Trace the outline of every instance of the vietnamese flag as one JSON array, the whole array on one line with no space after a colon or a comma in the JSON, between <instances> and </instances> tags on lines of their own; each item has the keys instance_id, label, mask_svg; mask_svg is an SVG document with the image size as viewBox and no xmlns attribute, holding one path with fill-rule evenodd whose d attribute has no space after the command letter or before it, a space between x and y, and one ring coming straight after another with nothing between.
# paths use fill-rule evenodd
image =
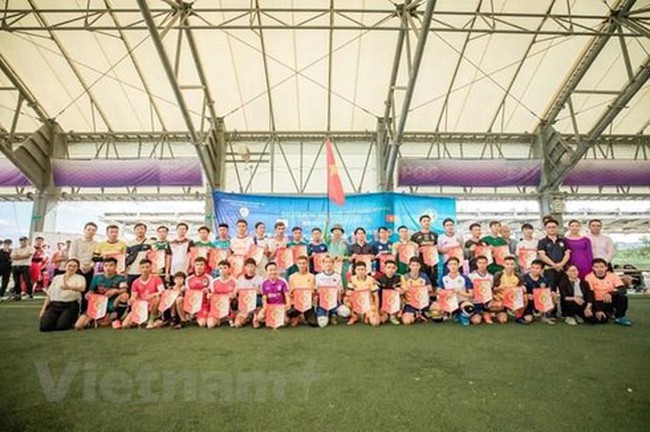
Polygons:
<instances>
[{"instance_id":1,"label":"vietnamese flag","mask_svg":"<svg viewBox=\"0 0 650 432\"><path fill-rule=\"evenodd\" d=\"M325 142L326 148L327 164L328 186L328 199L340 206L345 205L345 197L340 176L337 169L333 151L333 145L330 137L328 137Z\"/></svg>"}]
</instances>

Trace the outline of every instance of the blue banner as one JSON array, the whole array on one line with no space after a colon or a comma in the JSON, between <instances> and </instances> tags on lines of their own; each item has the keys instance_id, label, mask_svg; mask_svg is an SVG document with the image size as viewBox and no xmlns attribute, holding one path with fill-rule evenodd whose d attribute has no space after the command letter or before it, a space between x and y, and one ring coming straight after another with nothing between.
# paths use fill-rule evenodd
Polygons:
<instances>
[{"instance_id":1,"label":"blue banner","mask_svg":"<svg viewBox=\"0 0 650 432\"><path fill-rule=\"evenodd\" d=\"M419 217L424 214L432 216L432 229L442 233L442 221L446 218L456 219L456 199L444 197L432 197L394 193L371 193L367 194L347 195L345 206L330 205L330 227L335 224L343 225L347 236L351 234L356 227L363 227L369 232L375 232L380 226L386 226L391 232L401 225L407 226L411 232L419 230ZM237 219L246 219L251 226L260 221L266 224L268 234L272 233L274 224L278 221L283 221L289 230L294 226L302 227L307 237L313 227L325 228L328 209L328 197L313 197L254 195L218 192L214 191L216 222L229 224L231 237L235 235L235 227Z\"/></svg>"}]
</instances>

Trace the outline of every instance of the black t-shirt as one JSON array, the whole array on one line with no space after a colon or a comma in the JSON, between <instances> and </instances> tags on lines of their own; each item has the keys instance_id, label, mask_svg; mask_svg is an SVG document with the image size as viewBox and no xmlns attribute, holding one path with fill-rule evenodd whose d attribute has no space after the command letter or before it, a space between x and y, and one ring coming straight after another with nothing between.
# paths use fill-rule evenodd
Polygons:
<instances>
[{"instance_id":1,"label":"black t-shirt","mask_svg":"<svg viewBox=\"0 0 650 432\"><path fill-rule=\"evenodd\" d=\"M355 255L355 254L359 255L370 254L374 255L372 246L368 243L366 243L362 246L357 243L354 243L348 247L351 255Z\"/></svg>"},{"instance_id":2,"label":"black t-shirt","mask_svg":"<svg viewBox=\"0 0 650 432\"><path fill-rule=\"evenodd\" d=\"M0 249L0 267L6 267L11 266L11 256L10 258L11 252L11 248L8 252L2 249Z\"/></svg>"},{"instance_id":3,"label":"black t-shirt","mask_svg":"<svg viewBox=\"0 0 650 432\"><path fill-rule=\"evenodd\" d=\"M382 274L377 280L380 289L395 289L400 288L401 284L401 276L398 274L394 274L391 278L384 274Z\"/></svg>"},{"instance_id":4,"label":"black t-shirt","mask_svg":"<svg viewBox=\"0 0 650 432\"><path fill-rule=\"evenodd\" d=\"M436 245L437 243L438 236L435 232L431 231L426 233L419 231L412 235L411 240L416 243L420 246L425 245Z\"/></svg>"},{"instance_id":5,"label":"black t-shirt","mask_svg":"<svg viewBox=\"0 0 650 432\"><path fill-rule=\"evenodd\" d=\"M563 237L557 236L556 242L547 236L546 236L538 242L538 251L544 251L549 259L556 263L560 262L564 257L564 255L567 249L566 244Z\"/></svg>"}]
</instances>

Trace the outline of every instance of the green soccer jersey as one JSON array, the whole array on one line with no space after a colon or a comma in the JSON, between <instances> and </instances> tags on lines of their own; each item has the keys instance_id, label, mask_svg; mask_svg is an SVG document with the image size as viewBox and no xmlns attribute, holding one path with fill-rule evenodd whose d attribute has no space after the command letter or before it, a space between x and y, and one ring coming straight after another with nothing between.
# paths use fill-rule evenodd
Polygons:
<instances>
[{"instance_id":1,"label":"green soccer jersey","mask_svg":"<svg viewBox=\"0 0 650 432\"><path fill-rule=\"evenodd\" d=\"M489 235L482 238L482 241L489 245L494 247L503 246L507 246L508 244L507 240L501 237L494 237ZM493 262L488 265L488 270L490 274L494 275L498 272L503 271L503 266L500 265Z\"/></svg>"}]
</instances>

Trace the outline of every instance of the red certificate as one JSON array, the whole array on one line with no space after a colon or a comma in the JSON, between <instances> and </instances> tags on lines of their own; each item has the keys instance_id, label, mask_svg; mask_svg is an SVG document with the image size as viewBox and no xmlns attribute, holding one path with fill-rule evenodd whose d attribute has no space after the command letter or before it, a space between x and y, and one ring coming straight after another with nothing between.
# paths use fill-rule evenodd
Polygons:
<instances>
[{"instance_id":1,"label":"red certificate","mask_svg":"<svg viewBox=\"0 0 650 432\"><path fill-rule=\"evenodd\" d=\"M495 263L499 265L503 266L505 257L509 256L510 255L509 251L509 247L506 245L502 245L504 246L499 246L493 247L492 251Z\"/></svg>"},{"instance_id":2,"label":"red certificate","mask_svg":"<svg viewBox=\"0 0 650 432\"><path fill-rule=\"evenodd\" d=\"M244 255L231 255L228 259L231 266L231 272L232 276L236 278L243 274L245 257Z\"/></svg>"},{"instance_id":3,"label":"red certificate","mask_svg":"<svg viewBox=\"0 0 650 432\"><path fill-rule=\"evenodd\" d=\"M309 288L295 288L293 291L293 304L295 309L302 313L306 312L313 307L312 297L313 295L313 289Z\"/></svg>"},{"instance_id":4,"label":"red certificate","mask_svg":"<svg viewBox=\"0 0 650 432\"><path fill-rule=\"evenodd\" d=\"M523 248L518 250L518 261L520 268L526 270L530 268L533 260L537 258L537 249L527 249Z\"/></svg>"},{"instance_id":5,"label":"red certificate","mask_svg":"<svg viewBox=\"0 0 650 432\"><path fill-rule=\"evenodd\" d=\"M424 309L429 305L429 298L428 287L424 286L411 286L407 292L407 303L412 307L419 310Z\"/></svg>"},{"instance_id":6,"label":"red certificate","mask_svg":"<svg viewBox=\"0 0 650 432\"><path fill-rule=\"evenodd\" d=\"M420 252L423 257L424 264L431 267L437 265L439 261L439 256L437 246L433 245L424 245L419 248Z\"/></svg>"},{"instance_id":7,"label":"red certificate","mask_svg":"<svg viewBox=\"0 0 650 432\"><path fill-rule=\"evenodd\" d=\"M523 308L524 306L523 288L519 287L506 287L503 291L503 306L513 311Z\"/></svg>"},{"instance_id":8,"label":"red certificate","mask_svg":"<svg viewBox=\"0 0 650 432\"><path fill-rule=\"evenodd\" d=\"M278 248L276 254L276 263L278 267L282 270L286 270L294 264L293 250L285 247L286 248Z\"/></svg>"},{"instance_id":9,"label":"red certificate","mask_svg":"<svg viewBox=\"0 0 650 432\"><path fill-rule=\"evenodd\" d=\"M314 270L317 274L323 271L323 261L324 257L328 254L326 252L322 252L320 253L313 253L312 255Z\"/></svg>"},{"instance_id":10,"label":"red certificate","mask_svg":"<svg viewBox=\"0 0 650 432\"><path fill-rule=\"evenodd\" d=\"M399 243L397 247L398 258L400 263L408 264L410 259L415 256L416 256L418 252L418 248L417 244L413 243Z\"/></svg>"},{"instance_id":11,"label":"red certificate","mask_svg":"<svg viewBox=\"0 0 650 432\"><path fill-rule=\"evenodd\" d=\"M299 257L302 256L307 256L307 245L292 245L291 248L293 252L293 259L295 263Z\"/></svg>"},{"instance_id":12,"label":"red certificate","mask_svg":"<svg viewBox=\"0 0 650 432\"><path fill-rule=\"evenodd\" d=\"M194 289L190 289L185 291L183 306L183 310L188 313L193 314L198 313L201 309L204 295L202 290Z\"/></svg>"},{"instance_id":13,"label":"red certificate","mask_svg":"<svg viewBox=\"0 0 650 432\"><path fill-rule=\"evenodd\" d=\"M481 256L487 257L488 265L492 263L493 262L492 247L488 245L478 245L474 250L474 258Z\"/></svg>"},{"instance_id":14,"label":"red certificate","mask_svg":"<svg viewBox=\"0 0 650 432\"><path fill-rule=\"evenodd\" d=\"M449 258L453 257L457 258L459 260L459 264L462 264L464 261L464 251L462 247L460 246L456 246L450 248L445 255L445 263Z\"/></svg>"},{"instance_id":15,"label":"red certificate","mask_svg":"<svg viewBox=\"0 0 650 432\"><path fill-rule=\"evenodd\" d=\"M161 295L159 304L158 309L161 313L171 308L174 304L180 293L179 291L172 289L168 289L163 291Z\"/></svg>"},{"instance_id":16,"label":"red certificate","mask_svg":"<svg viewBox=\"0 0 650 432\"><path fill-rule=\"evenodd\" d=\"M246 315L254 311L256 307L257 297L257 289L250 287L252 288L238 288L238 312Z\"/></svg>"},{"instance_id":17,"label":"red certificate","mask_svg":"<svg viewBox=\"0 0 650 432\"><path fill-rule=\"evenodd\" d=\"M487 303L492 300L493 296L492 291L492 281L485 279L477 279L473 281L473 290L474 302L478 304L483 304Z\"/></svg>"},{"instance_id":18,"label":"red certificate","mask_svg":"<svg viewBox=\"0 0 650 432\"><path fill-rule=\"evenodd\" d=\"M542 313L551 311L554 307L553 300L551 294L551 290L548 288L537 288L533 290L533 296L535 309Z\"/></svg>"},{"instance_id":19,"label":"red certificate","mask_svg":"<svg viewBox=\"0 0 650 432\"><path fill-rule=\"evenodd\" d=\"M394 314L400 311L400 294L398 290L392 289L382 289L382 305L381 310L389 314Z\"/></svg>"},{"instance_id":20,"label":"red certificate","mask_svg":"<svg viewBox=\"0 0 650 432\"><path fill-rule=\"evenodd\" d=\"M386 262L390 260L394 261L396 260L395 255L389 254L380 254L379 257L379 271L383 273L385 272L385 268Z\"/></svg>"},{"instance_id":21,"label":"red certificate","mask_svg":"<svg viewBox=\"0 0 650 432\"><path fill-rule=\"evenodd\" d=\"M455 290L451 289L444 289L439 291L437 295L437 299L438 305L441 310L449 313L453 312L459 308L459 304L457 296Z\"/></svg>"},{"instance_id":22,"label":"red certificate","mask_svg":"<svg viewBox=\"0 0 650 432\"><path fill-rule=\"evenodd\" d=\"M133 322L138 325L145 323L148 319L149 302L145 300L135 300L131 307L131 317Z\"/></svg>"},{"instance_id":23,"label":"red certificate","mask_svg":"<svg viewBox=\"0 0 650 432\"><path fill-rule=\"evenodd\" d=\"M227 317L230 312L230 298L228 294L220 294L216 293L211 296L210 302L210 309L209 316L213 318L220 319Z\"/></svg>"},{"instance_id":24,"label":"red certificate","mask_svg":"<svg viewBox=\"0 0 650 432\"><path fill-rule=\"evenodd\" d=\"M248 255L249 258L253 258L255 260L256 264L258 264L263 260L265 249L264 247L254 244L252 244L249 250Z\"/></svg>"},{"instance_id":25,"label":"red certificate","mask_svg":"<svg viewBox=\"0 0 650 432\"><path fill-rule=\"evenodd\" d=\"M339 288L335 286L329 287L324 286L318 288L319 305L323 310L329 311L337 307L338 303L338 296Z\"/></svg>"},{"instance_id":26,"label":"red certificate","mask_svg":"<svg viewBox=\"0 0 650 432\"><path fill-rule=\"evenodd\" d=\"M352 302L353 311L358 314L364 314L368 313L371 309L371 291L367 289L363 290L353 291L351 296Z\"/></svg>"},{"instance_id":27,"label":"red certificate","mask_svg":"<svg viewBox=\"0 0 650 432\"><path fill-rule=\"evenodd\" d=\"M227 260L229 253L229 249L218 249L214 248L210 250L209 257L209 266L212 270L218 268L219 263L223 261Z\"/></svg>"},{"instance_id":28,"label":"red certificate","mask_svg":"<svg viewBox=\"0 0 650 432\"><path fill-rule=\"evenodd\" d=\"M272 305L268 305L267 303L265 313L265 322L266 326L271 328L276 329L284 325L285 317L285 312L284 305L278 305L280 304Z\"/></svg>"},{"instance_id":29,"label":"red certificate","mask_svg":"<svg viewBox=\"0 0 650 432\"><path fill-rule=\"evenodd\" d=\"M102 318L106 315L108 302L108 297L104 295L91 293L88 296L88 304L86 314L89 318L94 320L98 320Z\"/></svg>"},{"instance_id":30,"label":"red certificate","mask_svg":"<svg viewBox=\"0 0 650 432\"><path fill-rule=\"evenodd\" d=\"M147 257L152 263L152 269L153 273L161 273L165 271L165 261L166 256L165 253L165 249L152 249L147 252Z\"/></svg>"}]
</instances>

